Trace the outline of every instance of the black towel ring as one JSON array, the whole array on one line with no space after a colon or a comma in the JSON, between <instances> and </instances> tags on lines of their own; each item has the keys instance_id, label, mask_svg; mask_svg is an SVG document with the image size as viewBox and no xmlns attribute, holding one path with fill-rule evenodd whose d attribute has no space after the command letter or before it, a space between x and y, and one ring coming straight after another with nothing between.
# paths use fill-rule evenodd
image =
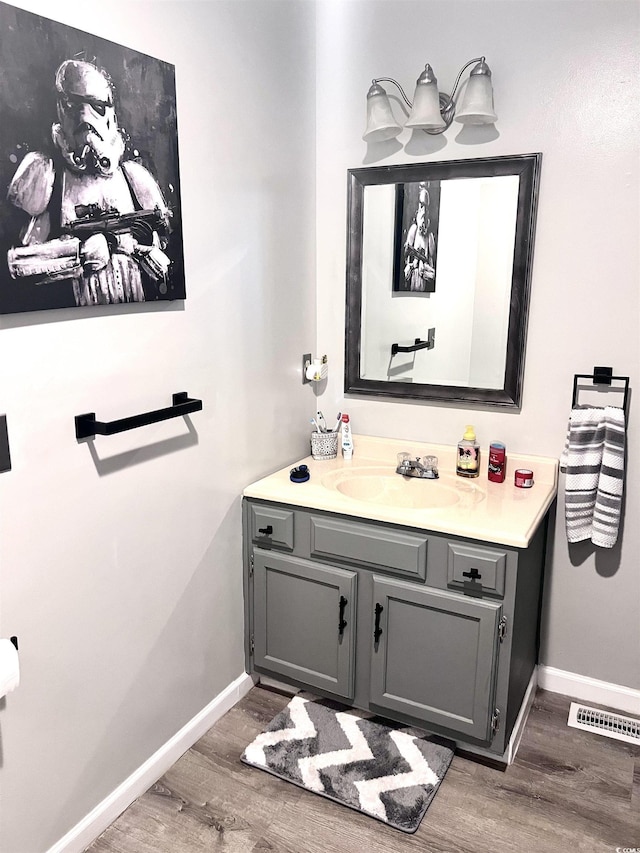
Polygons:
<instances>
[{"instance_id":1,"label":"black towel ring","mask_svg":"<svg viewBox=\"0 0 640 853\"><path fill-rule=\"evenodd\" d=\"M624 392L622 408L627 416L628 412L629 382L629 376L614 376L612 368L608 367L594 367L592 374L575 374L573 385L572 408L576 406L579 392L579 379L592 379L593 385L602 386L611 386L612 381L619 381L624 382ZM622 388L611 389L621 391Z\"/></svg>"}]
</instances>

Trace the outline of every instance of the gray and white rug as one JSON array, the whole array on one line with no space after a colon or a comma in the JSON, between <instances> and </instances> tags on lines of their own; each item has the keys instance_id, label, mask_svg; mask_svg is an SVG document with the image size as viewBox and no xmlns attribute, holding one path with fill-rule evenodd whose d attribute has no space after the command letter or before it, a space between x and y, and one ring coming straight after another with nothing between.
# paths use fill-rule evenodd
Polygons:
<instances>
[{"instance_id":1,"label":"gray and white rug","mask_svg":"<svg viewBox=\"0 0 640 853\"><path fill-rule=\"evenodd\" d=\"M415 832L435 795L453 757L449 742L405 727L383 724L364 712L353 710L331 701L304 694L294 696L287 706L245 750L240 760L246 763L382 821L395 828L408 833Z\"/></svg>"}]
</instances>

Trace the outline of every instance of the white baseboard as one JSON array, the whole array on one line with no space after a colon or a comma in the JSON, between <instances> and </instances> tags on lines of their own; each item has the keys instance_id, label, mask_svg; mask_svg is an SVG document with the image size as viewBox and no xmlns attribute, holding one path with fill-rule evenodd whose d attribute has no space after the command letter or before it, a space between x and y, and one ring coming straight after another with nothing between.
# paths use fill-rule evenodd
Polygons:
<instances>
[{"instance_id":1,"label":"white baseboard","mask_svg":"<svg viewBox=\"0 0 640 853\"><path fill-rule=\"evenodd\" d=\"M640 690L602 681L570 672L543 665L538 665L538 686L551 692L560 693L584 702L590 702L635 715L640 715Z\"/></svg>"},{"instance_id":2,"label":"white baseboard","mask_svg":"<svg viewBox=\"0 0 640 853\"><path fill-rule=\"evenodd\" d=\"M82 853L134 800L140 796L168 770L182 754L188 750L207 730L229 710L253 687L253 679L244 672L193 718L65 835L49 849L48 853Z\"/></svg>"}]
</instances>

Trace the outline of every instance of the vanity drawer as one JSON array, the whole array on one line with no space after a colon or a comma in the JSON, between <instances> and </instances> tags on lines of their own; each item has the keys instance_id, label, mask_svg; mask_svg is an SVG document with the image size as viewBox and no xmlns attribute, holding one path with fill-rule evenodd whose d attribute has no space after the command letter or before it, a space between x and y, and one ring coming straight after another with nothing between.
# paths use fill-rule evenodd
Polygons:
<instances>
[{"instance_id":1,"label":"vanity drawer","mask_svg":"<svg viewBox=\"0 0 640 853\"><path fill-rule=\"evenodd\" d=\"M450 542L448 544L447 581L449 588L464 590L466 586L471 591L504 597L506 562L506 552Z\"/></svg>"},{"instance_id":2,"label":"vanity drawer","mask_svg":"<svg viewBox=\"0 0 640 853\"><path fill-rule=\"evenodd\" d=\"M428 537L360 523L327 518L313 517L310 519L311 529L311 557L338 560L372 569L392 572L396 574L422 580L426 579L427 553Z\"/></svg>"},{"instance_id":3,"label":"vanity drawer","mask_svg":"<svg viewBox=\"0 0 640 853\"><path fill-rule=\"evenodd\" d=\"M252 504L250 508L250 521L251 537L254 542L265 548L274 547L283 549L294 550L294 513L290 510L279 509L271 506L264 506Z\"/></svg>"}]
</instances>

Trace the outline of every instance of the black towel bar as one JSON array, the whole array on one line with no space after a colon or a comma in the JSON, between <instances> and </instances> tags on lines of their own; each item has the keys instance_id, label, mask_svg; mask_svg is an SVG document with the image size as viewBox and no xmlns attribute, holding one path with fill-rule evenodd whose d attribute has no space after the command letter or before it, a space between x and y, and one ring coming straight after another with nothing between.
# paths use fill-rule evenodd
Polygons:
<instances>
[{"instance_id":1,"label":"black towel bar","mask_svg":"<svg viewBox=\"0 0 640 853\"><path fill-rule=\"evenodd\" d=\"M614 376L612 368L599 366L594 368L592 374L575 374L573 385L572 408L576 405L579 390L578 383L578 379L591 379L594 385L605 385L610 386L613 381L619 381L624 382L624 395L622 408L627 415L627 410L629 386L629 376ZM623 390L617 388L613 390Z\"/></svg>"},{"instance_id":2,"label":"black towel bar","mask_svg":"<svg viewBox=\"0 0 640 853\"><path fill-rule=\"evenodd\" d=\"M415 339L414 344L406 346L402 346L397 343L393 343L391 346L391 355L394 356L399 352L404 353L414 352L423 349L431 349L435 347L435 327L428 330L428 340L424 341L419 338Z\"/></svg>"},{"instance_id":3,"label":"black towel bar","mask_svg":"<svg viewBox=\"0 0 640 853\"><path fill-rule=\"evenodd\" d=\"M183 416L203 409L202 400L189 398L187 392L173 394L172 400L173 404L169 407L109 422L102 422L96 421L95 413L86 413L75 417L76 436L77 440L92 437L96 435L110 435L148 425L169 419Z\"/></svg>"}]
</instances>

